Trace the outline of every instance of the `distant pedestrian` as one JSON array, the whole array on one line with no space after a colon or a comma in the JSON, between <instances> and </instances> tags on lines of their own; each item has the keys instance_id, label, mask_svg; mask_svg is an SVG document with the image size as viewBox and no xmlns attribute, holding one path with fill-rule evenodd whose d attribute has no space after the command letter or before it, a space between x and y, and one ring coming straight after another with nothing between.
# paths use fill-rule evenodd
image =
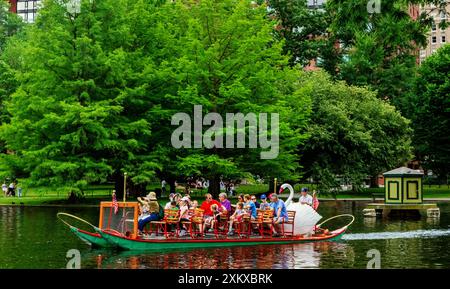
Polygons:
<instances>
[{"instance_id":1,"label":"distant pedestrian","mask_svg":"<svg viewBox=\"0 0 450 289\"><path fill-rule=\"evenodd\" d=\"M4 184L3 182L2 186L2 190L6 198L7 195L8 197L8 187L5 182Z\"/></svg>"},{"instance_id":2,"label":"distant pedestrian","mask_svg":"<svg viewBox=\"0 0 450 289\"><path fill-rule=\"evenodd\" d=\"M235 192L235 188L233 183L231 181L228 185L228 193L229 197L233 196Z\"/></svg>"},{"instance_id":3,"label":"distant pedestrian","mask_svg":"<svg viewBox=\"0 0 450 289\"><path fill-rule=\"evenodd\" d=\"M15 182L11 182L13 183L10 183L8 190L8 195L11 196L15 196Z\"/></svg>"}]
</instances>

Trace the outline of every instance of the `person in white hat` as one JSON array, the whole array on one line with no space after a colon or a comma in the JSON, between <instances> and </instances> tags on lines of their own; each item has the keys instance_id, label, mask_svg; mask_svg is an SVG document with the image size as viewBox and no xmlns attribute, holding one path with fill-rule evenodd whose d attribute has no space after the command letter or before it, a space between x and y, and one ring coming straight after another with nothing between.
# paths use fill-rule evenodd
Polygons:
<instances>
[{"instance_id":1,"label":"person in white hat","mask_svg":"<svg viewBox=\"0 0 450 289\"><path fill-rule=\"evenodd\" d=\"M146 197L142 198L138 197L137 199L141 206L142 207L141 214L138 220L138 229L141 234L146 224L152 221L155 221L160 219L159 212L159 203L157 202L156 193L154 192L150 192Z\"/></svg>"}]
</instances>

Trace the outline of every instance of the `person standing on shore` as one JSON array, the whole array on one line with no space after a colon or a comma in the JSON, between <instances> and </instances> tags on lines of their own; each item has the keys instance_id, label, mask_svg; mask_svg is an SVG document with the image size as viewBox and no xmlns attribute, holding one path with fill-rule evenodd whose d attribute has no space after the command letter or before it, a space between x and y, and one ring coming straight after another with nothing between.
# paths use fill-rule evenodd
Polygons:
<instances>
[{"instance_id":1,"label":"person standing on shore","mask_svg":"<svg viewBox=\"0 0 450 289\"><path fill-rule=\"evenodd\" d=\"M8 190L8 195L11 196L15 196L15 183L14 181L10 183Z\"/></svg>"},{"instance_id":2,"label":"person standing on shore","mask_svg":"<svg viewBox=\"0 0 450 289\"><path fill-rule=\"evenodd\" d=\"M3 192L5 197L9 196L8 195L8 187L5 182L2 184L2 190Z\"/></svg>"}]
</instances>

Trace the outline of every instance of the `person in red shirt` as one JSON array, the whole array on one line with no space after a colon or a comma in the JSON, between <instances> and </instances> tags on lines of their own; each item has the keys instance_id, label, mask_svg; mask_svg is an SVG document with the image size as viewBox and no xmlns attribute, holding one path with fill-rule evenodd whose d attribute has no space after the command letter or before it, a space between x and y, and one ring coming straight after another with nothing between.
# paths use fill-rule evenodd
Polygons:
<instances>
[{"instance_id":1,"label":"person in red shirt","mask_svg":"<svg viewBox=\"0 0 450 289\"><path fill-rule=\"evenodd\" d=\"M211 205L215 204L219 207L217 208L221 208L222 206L219 202L213 199L211 193L210 195L209 193L205 195L205 201L201 204L200 209L204 210L204 216L213 216L213 213L211 209Z\"/></svg>"},{"instance_id":2,"label":"person in red shirt","mask_svg":"<svg viewBox=\"0 0 450 289\"><path fill-rule=\"evenodd\" d=\"M214 213L211 208L213 205L217 205L218 211L222 212L223 209L221 204L217 201L212 199L212 195L208 193L208 194L205 195L205 201L201 204L200 209L204 210L204 223L205 227L210 227L210 231L212 231L211 225L212 221L214 218Z\"/></svg>"}]
</instances>

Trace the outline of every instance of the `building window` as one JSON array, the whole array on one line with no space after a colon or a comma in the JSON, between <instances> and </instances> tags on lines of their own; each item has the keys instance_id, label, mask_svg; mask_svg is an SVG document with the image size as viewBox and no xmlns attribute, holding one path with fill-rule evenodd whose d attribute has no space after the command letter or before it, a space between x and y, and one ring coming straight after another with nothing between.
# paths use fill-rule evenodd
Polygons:
<instances>
[{"instance_id":1,"label":"building window","mask_svg":"<svg viewBox=\"0 0 450 289\"><path fill-rule=\"evenodd\" d=\"M446 19L446 11L440 11L440 18L442 19Z\"/></svg>"},{"instance_id":2,"label":"building window","mask_svg":"<svg viewBox=\"0 0 450 289\"><path fill-rule=\"evenodd\" d=\"M323 0L308 0L307 5L309 6L307 7L311 9L318 8L322 8L324 6L324 2L326 1Z\"/></svg>"},{"instance_id":3,"label":"building window","mask_svg":"<svg viewBox=\"0 0 450 289\"><path fill-rule=\"evenodd\" d=\"M432 25L432 31L436 31L436 24L433 20Z\"/></svg>"},{"instance_id":4,"label":"building window","mask_svg":"<svg viewBox=\"0 0 450 289\"><path fill-rule=\"evenodd\" d=\"M446 43L446 36L442 36L441 41L442 43Z\"/></svg>"},{"instance_id":5,"label":"building window","mask_svg":"<svg viewBox=\"0 0 450 289\"><path fill-rule=\"evenodd\" d=\"M437 41L437 37L436 36L432 36L432 42L434 45Z\"/></svg>"},{"instance_id":6,"label":"building window","mask_svg":"<svg viewBox=\"0 0 450 289\"><path fill-rule=\"evenodd\" d=\"M18 0L17 3L17 14L22 17L24 21L29 22L34 22L34 21L36 17L37 11L41 3L41 0Z\"/></svg>"}]
</instances>

